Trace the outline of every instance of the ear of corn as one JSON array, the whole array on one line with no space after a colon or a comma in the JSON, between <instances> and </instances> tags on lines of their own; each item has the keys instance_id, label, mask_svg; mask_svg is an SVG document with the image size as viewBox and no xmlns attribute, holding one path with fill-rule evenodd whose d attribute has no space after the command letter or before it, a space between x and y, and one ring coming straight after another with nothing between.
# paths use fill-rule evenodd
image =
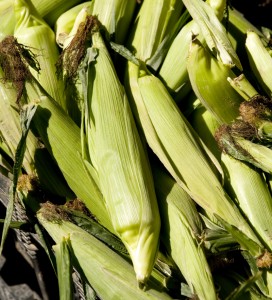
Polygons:
<instances>
[{"instance_id":1,"label":"ear of corn","mask_svg":"<svg viewBox=\"0 0 272 300\"><path fill-rule=\"evenodd\" d=\"M252 70L260 85L266 94L270 97L272 96L272 79L271 74L272 62L272 58L267 49L263 43L261 39L257 33L249 30L247 34L245 46L248 54L249 62Z\"/></svg>"},{"instance_id":2,"label":"ear of corn","mask_svg":"<svg viewBox=\"0 0 272 300\"><path fill-rule=\"evenodd\" d=\"M90 59L91 56L86 58L89 62L86 75L88 81L86 86L88 99L86 99L87 117L85 121L91 161L97 171L101 190L105 198L106 204L115 230L129 251L139 283L145 283L150 275L156 258L160 225L160 221L154 188L153 180L148 160L137 131L125 92L119 81L109 54L99 32L92 34L93 45L91 55L95 50L97 54L93 63Z\"/></svg>"},{"instance_id":3,"label":"ear of corn","mask_svg":"<svg viewBox=\"0 0 272 300\"><path fill-rule=\"evenodd\" d=\"M60 220L55 212L52 213L52 207L48 207L44 206L37 215L39 221L57 244L65 237L69 237L71 249L72 261L78 269L82 271L85 277L96 292L99 298L106 299L156 299L164 300L172 298L163 291L158 291L150 284L146 291L139 289L137 283L132 265L106 246L106 245L77 226L66 220Z\"/></svg>"},{"instance_id":4,"label":"ear of corn","mask_svg":"<svg viewBox=\"0 0 272 300\"><path fill-rule=\"evenodd\" d=\"M264 243L265 247L271 250L271 237L272 235L269 230L272 224L270 224L272 210L271 195L264 177L262 173L257 171L249 165L230 156L229 154L222 152L221 155L221 164L224 168L224 186L231 197L236 200L238 205L253 226ZM204 142L208 145L212 145L211 150L219 152L219 149L214 138L214 134L220 125L209 111L205 111L206 119L203 118L200 126L197 127L198 123L192 122L194 127L200 135ZM256 199L261 201L259 203Z\"/></svg>"},{"instance_id":5,"label":"ear of corn","mask_svg":"<svg viewBox=\"0 0 272 300\"><path fill-rule=\"evenodd\" d=\"M187 68L192 88L199 99L202 103L216 118L221 123L228 123L234 120L239 114L239 106L243 99L229 84L227 80L228 77L236 77L230 68L219 61L207 50L201 44L198 40L193 40L191 44L187 61ZM220 102L220 105L216 104Z\"/></svg>"},{"instance_id":6,"label":"ear of corn","mask_svg":"<svg viewBox=\"0 0 272 300\"><path fill-rule=\"evenodd\" d=\"M56 69L55 65L59 56L59 52L55 40L55 35L53 31L45 21L40 17L32 3L27 0L15 0L14 5L16 20L14 35L17 38L18 42L28 47L36 57L40 69L39 73L35 70L31 69L32 74L36 78L51 97L55 100L66 110L65 94L63 81L57 78Z\"/></svg>"},{"instance_id":7,"label":"ear of corn","mask_svg":"<svg viewBox=\"0 0 272 300\"><path fill-rule=\"evenodd\" d=\"M210 269L206 259L205 252L203 246L199 245L198 238L202 232L202 224L194 203L187 193L164 171L158 167L154 166L153 171L156 190L162 219L162 241L182 273L191 289L191 292L196 295L200 299L217 299L216 293ZM178 235L180 238L176 239Z\"/></svg>"}]
</instances>

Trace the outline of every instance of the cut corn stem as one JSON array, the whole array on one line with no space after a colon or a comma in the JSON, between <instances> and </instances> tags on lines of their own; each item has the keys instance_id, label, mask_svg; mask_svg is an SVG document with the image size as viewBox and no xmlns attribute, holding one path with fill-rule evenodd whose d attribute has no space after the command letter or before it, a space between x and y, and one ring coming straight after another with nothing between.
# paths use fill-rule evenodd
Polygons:
<instances>
[{"instance_id":1,"label":"cut corn stem","mask_svg":"<svg viewBox=\"0 0 272 300\"><path fill-rule=\"evenodd\" d=\"M257 91L255 88L248 80L244 74L242 74L237 77L233 78L229 77L227 79L230 84L244 99L244 100L248 100L259 93Z\"/></svg>"},{"instance_id":2,"label":"cut corn stem","mask_svg":"<svg viewBox=\"0 0 272 300\"><path fill-rule=\"evenodd\" d=\"M262 41L260 37L256 32L252 31L248 31L245 45L246 47L251 68L257 80L266 94L270 97L272 96L272 78L271 74L272 64L272 58Z\"/></svg>"}]
</instances>

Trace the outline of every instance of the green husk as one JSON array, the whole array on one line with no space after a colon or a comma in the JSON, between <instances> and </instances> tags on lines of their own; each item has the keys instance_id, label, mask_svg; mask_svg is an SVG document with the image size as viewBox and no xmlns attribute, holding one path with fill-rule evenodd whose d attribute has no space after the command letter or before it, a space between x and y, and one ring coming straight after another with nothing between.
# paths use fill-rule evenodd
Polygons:
<instances>
[{"instance_id":1,"label":"green husk","mask_svg":"<svg viewBox=\"0 0 272 300\"><path fill-rule=\"evenodd\" d=\"M14 38L10 37L5 41L13 50L5 57L12 62L16 56L16 69L11 71L12 77L8 78L13 84L16 83L17 97L24 92L29 103L37 107L33 120L33 125L32 129L40 138L49 152L55 160L63 174L63 175L72 191L85 203L88 208L98 219L104 226L113 231L112 225L105 207L102 195L97 184L95 172L91 173L82 155L82 145L80 129L58 104L58 103L51 98L31 74L24 56L26 54L18 44ZM5 68L5 72L11 72ZM19 69L19 77L16 76Z\"/></svg>"},{"instance_id":2,"label":"green husk","mask_svg":"<svg viewBox=\"0 0 272 300\"><path fill-rule=\"evenodd\" d=\"M191 85L188 74L187 69L186 63L192 38L197 37L202 43L206 41L205 40L197 22L193 19L191 20L183 26L176 36L168 50L165 58L159 71L159 76L167 87L169 91L172 96L177 102L182 101L188 94L191 90ZM221 11L225 9L225 1L213 1L209 3L209 4L219 16L218 16L221 20L223 16Z\"/></svg>"},{"instance_id":3,"label":"green husk","mask_svg":"<svg viewBox=\"0 0 272 300\"><path fill-rule=\"evenodd\" d=\"M238 201L240 207L256 230L266 245L272 250L272 245L271 240L272 232L270 231L271 225L271 218L272 208L271 195L264 177L261 172L257 172L253 167L232 157L227 154L222 153L222 163L226 176L225 185L230 194Z\"/></svg>"},{"instance_id":4,"label":"green husk","mask_svg":"<svg viewBox=\"0 0 272 300\"><path fill-rule=\"evenodd\" d=\"M4 144L8 149L12 159L14 159L15 155L16 148L19 140L21 136L20 115L16 103L17 93L9 83L5 83L0 80L0 101L1 105L0 116L0 134ZM28 135L27 147L24 158L23 163L23 167L28 174L32 174L34 172L35 151L39 143L32 133ZM3 78L4 74L0 67L0 77Z\"/></svg>"},{"instance_id":5,"label":"green husk","mask_svg":"<svg viewBox=\"0 0 272 300\"><path fill-rule=\"evenodd\" d=\"M188 74L186 64L189 48L190 42L192 38L192 35L199 35L200 30L197 24L194 20L192 20L185 25L184 25L175 38L169 49L161 67L159 71L159 76L162 80L169 90L171 94L176 101L181 101L188 94L191 89L191 85Z\"/></svg>"},{"instance_id":6,"label":"green husk","mask_svg":"<svg viewBox=\"0 0 272 300\"><path fill-rule=\"evenodd\" d=\"M83 9L91 13L93 6L94 1L88 1L79 4L71 8L60 15L56 21L54 28L56 39L57 44L62 48L69 44L70 40L70 39L69 35L73 28L78 15Z\"/></svg>"}]
</instances>

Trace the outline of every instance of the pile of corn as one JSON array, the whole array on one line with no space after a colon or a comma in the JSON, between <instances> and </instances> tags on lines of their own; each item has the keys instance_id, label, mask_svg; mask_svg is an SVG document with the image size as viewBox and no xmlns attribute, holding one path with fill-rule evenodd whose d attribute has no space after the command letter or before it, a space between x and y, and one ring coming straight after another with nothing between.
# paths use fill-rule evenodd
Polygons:
<instances>
[{"instance_id":1,"label":"pile of corn","mask_svg":"<svg viewBox=\"0 0 272 300\"><path fill-rule=\"evenodd\" d=\"M29 221L40 234L41 242L49 235L54 243L44 242L44 247L49 254L59 282L59 299L73 299L72 268L81 274L86 299L197 299L201 300L232 299L272 299L272 154L272 73L271 28L257 28L223 0L101 0L83 1L0 0L0 172L12 179L12 183L1 242L1 252L9 228L12 224L12 211L18 201L29 215Z\"/></svg>"}]
</instances>

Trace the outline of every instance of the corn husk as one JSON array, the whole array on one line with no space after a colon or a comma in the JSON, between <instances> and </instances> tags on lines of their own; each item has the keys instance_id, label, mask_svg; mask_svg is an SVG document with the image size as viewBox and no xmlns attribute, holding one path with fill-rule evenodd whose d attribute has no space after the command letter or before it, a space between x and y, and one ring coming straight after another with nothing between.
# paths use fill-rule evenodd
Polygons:
<instances>
[{"instance_id":1,"label":"corn husk","mask_svg":"<svg viewBox=\"0 0 272 300\"><path fill-rule=\"evenodd\" d=\"M64 48L71 42L72 37L68 37L75 25L75 22L77 18L79 13L84 9L91 13L91 12L93 8L94 1L87 1L82 3L81 3L71 8L60 15L56 21L54 28L56 39L56 41L59 46L59 47Z\"/></svg>"},{"instance_id":2,"label":"corn husk","mask_svg":"<svg viewBox=\"0 0 272 300\"><path fill-rule=\"evenodd\" d=\"M170 47L159 71L159 76L162 80L169 90L175 101L179 102L183 100L188 94L191 90L191 85L188 74L186 64L187 59L190 45L192 39L195 35L202 43L206 41L205 40L199 27L198 23L193 19L184 25L175 37ZM223 18L222 11L225 7L225 1L207 1L209 4L218 15L219 20Z\"/></svg>"},{"instance_id":3,"label":"corn husk","mask_svg":"<svg viewBox=\"0 0 272 300\"><path fill-rule=\"evenodd\" d=\"M182 28L175 38L169 49L161 67L159 72L159 76L168 88L171 94L176 101L181 101L188 94L191 89L191 85L188 74L186 64L189 48L190 43L192 38L192 34L198 35L201 32L197 24L194 20L192 20L184 26Z\"/></svg>"},{"instance_id":4,"label":"corn husk","mask_svg":"<svg viewBox=\"0 0 272 300\"><path fill-rule=\"evenodd\" d=\"M0 82L0 101L1 105L0 116L0 130L1 136L6 146L9 150L12 159L14 159L17 146L21 136L21 130L19 110L16 110L16 100L17 96L16 92L10 84L6 83ZM24 158L23 165L25 171L29 174L35 173L34 168L34 163L35 151L38 145L38 142L32 133L28 137L27 147ZM3 79L3 72L0 67L0 75Z\"/></svg>"}]
</instances>

